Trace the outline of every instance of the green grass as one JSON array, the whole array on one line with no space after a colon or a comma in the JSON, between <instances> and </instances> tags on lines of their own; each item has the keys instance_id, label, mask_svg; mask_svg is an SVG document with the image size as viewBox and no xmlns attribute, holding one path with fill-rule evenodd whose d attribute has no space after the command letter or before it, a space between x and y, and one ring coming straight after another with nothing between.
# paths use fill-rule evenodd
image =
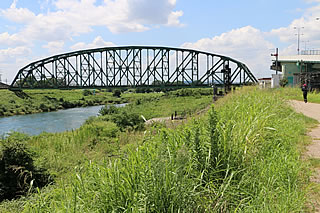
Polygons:
<instances>
[{"instance_id":1,"label":"green grass","mask_svg":"<svg viewBox=\"0 0 320 213\"><path fill-rule=\"evenodd\" d=\"M88 160L95 160L107 158L110 156L117 156L120 148L128 144L135 143L136 138L140 138L143 132L130 132L125 130L121 132L119 127L115 123L105 120L102 116L95 118L90 118L88 122L78 129L71 131L59 133L43 133L37 136L29 137L29 143L33 151L38 154L37 165L50 169L51 173L58 177L63 176L68 174L68 170L72 169L74 166L79 165ZM142 100L138 106L134 103L118 109L122 111L128 111L139 115L143 115L148 118L168 116L168 113L174 113L174 109L178 111L178 107L189 112L195 112L209 105L211 101L211 96L195 97L183 97L167 96L163 97L163 94L133 94L123 94L124 98L129 98L132 100ZM156 100L157 104L153 104L147 100ZM161 110L165 108L167 110Z\"/></svg>"},{"instance_id":2,"label":"green grass","mask_svg":"<svg viewBox=\"0 0 320 213\"><path fill-rule=\"evenodd\" d=\"M284 87L286 88L281 88L274 90L273 91L281 93L282 96L285 97L290 100L292 99L295 100L303 101L303 95L301 89L302 88L296 88ZM314 92L308 92L308 102L313 103L320 103L320 93L316 91L312 91Z\"/></svg>"},{"instance_id":3,"label":"green grass","mask_svg":"<svg viewBox=\"0 0 320 213\"><path fill-rule=\"evenodd\" d=\"M51 111L55 111L60 109L91 106L98 105L117 103L121 103L130 102L138 98L145 97L159 97L164 95L161 93L135 94L137 93L124 93L119 97L114 97L112 93L104 90L95 90L93 93L93 90L77 90L22 90L25 93L16 95L14 92L7 90L0 90L0 96L2 97L0 101L0 116L8 116L20 114L27 114Z\"/></svg>"},{"instance_id":4,"label":"green grass","mask_svg":"<svg viewBox=\"0 0 320 213\"><path fill-rule=\"evenodd\" d=\"M318 158L310 158L309 160L312 167L317 168L319 168L320 166L320 159Z\"/></svg>"},{"instance_id":5,"label":"green grass","mask_svg":"<svg viewBox=\"0 0 320 213\"><path fill-rule=\"evenodd\" d=\"M200 212L300 212L305 210L307 173L305 171L305 164L301 161L300 144L304 140L307 126L313 124L314 121L294 112L286 103L283 92L263 91L250 87L219 100L216 109L212 108L207 114L173 130L155 127L139 133L126 133L118 131L116 126L110 124L105 130L99 120L92 122L73 132L56 134L46 134L35 137L30 141L34 150L38 153L37 163L48 168L61 179L55 184L19 202L5 203L0 206L0 210L8 210L32 212ZM194 110L195 105L202 108L201 97L190 100L184 96L176 96L172 94L171 98L165 97L159 100L153 100L157 104L147 101L129 107L148 116L164 116L171 111L181 109L184 102L187 110ZM153 109L157 111L161 110L163 114L152 113ZM180 101L178 105L170 105ZM107 157L111 152L113 157Z\"/></svg>"},{"instance_id":6,"label":"green grass","mask_svg":"<svg viewBox=\"0 0 320 213\"><path fill-rule=\"evenodd\" d=\"M24 94L17 96L14 92L7 90L0 90L1 99L0 104L0 116L7 116L19 114L26 114L42 112L47 111L54 111L60 109L76 107L83 107L88 106L99 105L114 101L117 102L124 102L120 99L112 97L112 93L100 92L97 90L95 95L83 96L83 90L23 90Z\"/></svg>"},{"instance_id":7,"label":"green grass","mask_svg":"<svg viewBox=\"0 0 320 213\"><path fill-rule=\"evenodd\" d=\"M64 185L66 181L72 173L75 167L85 165L87 161L97 162L101 162L105 160L116 159L121 155L122 150L130 149L127 147L135 146L145 135L143 131L134 132L123 129L122 130L114 123L105 120L90 118L90 122L86 122L82 127L76 130L60 133L44 133L40 135L31 137L23 137L29 145L32 153L36 153L35 158L35 165L40 168L46 168L55 180L54 188ZM211 95L181 97L177 97L175 93L167 95L162 93L150 94L144 94L126 93L121 95L126 99L134 102L119 110L131 111L140 115L140 109L144 112L150 112L147 117L162 116L167 116L167 111L161 109L162 107L174 110L177 103L181 104L184 110L190 112L197 111L209 105L211 101ZM24 198L19 201L7 202L3 202L0 208L0 212L4 211L13 212L22 210ZM11 135L10 140L21 140L20 135ZM134 110L136 100L139 100L138 109ZM157 101L157 105L149 105L151 100Z\"/></svg>"}]
</instances>

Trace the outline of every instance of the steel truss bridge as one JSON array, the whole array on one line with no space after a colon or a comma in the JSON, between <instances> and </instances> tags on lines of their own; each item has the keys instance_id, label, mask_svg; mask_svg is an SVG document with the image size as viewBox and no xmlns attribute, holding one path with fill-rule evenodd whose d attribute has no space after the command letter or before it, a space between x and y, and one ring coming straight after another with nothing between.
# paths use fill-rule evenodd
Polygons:
<instances>
[{"instance_id":1,"label":"steel truss bridge","mask_svg":"<svg viewBox=\"0 0 320 213\"><path fill-rule=\"evenodd\" d=\"M51 88L62 89L85 88L150 87L208 87L213 85L229 87L232 85L244 85L258 82L245 64L229 57L206 52L199 51L188 49L148 46L125 46L123 47L109 47L77 51L53 56L48 58L31 63L20 69L10 87L11 90L34 89L44 89Z\"/></svg>"}]
</instances>

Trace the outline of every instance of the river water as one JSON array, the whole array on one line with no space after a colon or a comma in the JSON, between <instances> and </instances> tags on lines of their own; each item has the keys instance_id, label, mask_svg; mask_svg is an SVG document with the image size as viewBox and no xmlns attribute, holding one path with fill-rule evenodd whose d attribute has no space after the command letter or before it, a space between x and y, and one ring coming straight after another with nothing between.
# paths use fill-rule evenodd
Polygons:
<instances>
[{"instance_id":1,"label":"river water","mask_svg":"<svg viewBox=\"0 0 320 213\"><path fill-rule=\"evenodd\" d=\"M75 108L50 112L41 113L24 115L20 115L5 117L0 117L0 136L6 136L9 132L15 131L25 133L31 135L37 135L43 132L61 132L65 131L79 128L90 116L94 116L98 115L98 113L102 106L93 106L91 107ZM118 107L124 106L124 104L119 104Z\"/></svg>"}]
</instances>

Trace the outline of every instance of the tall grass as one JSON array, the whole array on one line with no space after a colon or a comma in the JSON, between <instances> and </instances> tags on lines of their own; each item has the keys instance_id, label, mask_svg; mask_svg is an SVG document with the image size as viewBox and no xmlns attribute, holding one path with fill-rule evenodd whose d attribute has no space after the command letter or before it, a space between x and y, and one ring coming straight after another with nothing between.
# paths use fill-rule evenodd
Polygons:
<instances>
[{"instance_id":1,"label":"tall grass","mask_svg":"<svg viewBox=\"0 0 320 213\"><path fill-rule=\"evenodd\" d=\"M146 135L139 145L122 153L118 159L99 161L88 161L75 167L73 172L64 182L56 186L40 192L26 203L24 211L29 212L206 212L299 212L304 209L305 193L302 186L305 181L305 177L302 173L304 165L300 159L298 144L306 130L306 124L312 121L296 113L285 104L285 100L277 93L249 88L225 98L223 104L216 108L212 107L208 114L174 130L166 129L155 129L145 133Z\"/></svg>"}]
</instances>

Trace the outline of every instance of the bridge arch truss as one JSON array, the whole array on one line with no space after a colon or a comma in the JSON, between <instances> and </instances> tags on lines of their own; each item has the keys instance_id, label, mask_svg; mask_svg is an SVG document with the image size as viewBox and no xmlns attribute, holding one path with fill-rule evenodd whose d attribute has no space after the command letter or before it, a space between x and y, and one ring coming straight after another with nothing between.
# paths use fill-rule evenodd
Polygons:
<instances>
[{"instance_id":1,"label":"bridge arch truss","mask_svg":"<svg viewBox=\"0 0 320 213\"><path fill-rule=\"evenodd\" d=\"M124 47L109 47L77 51L53 56L48 58L31 63L19 70L19 71L11 85L11 89L35 89L55 88L59 89L78 88L103 88L126 87L200 87L212 86L214 84L228 86L234 84L241 85L258 82L245 64L229 57L195 50L176 48L141 46L126 46Z\"/></svg>"}]
</instances>

